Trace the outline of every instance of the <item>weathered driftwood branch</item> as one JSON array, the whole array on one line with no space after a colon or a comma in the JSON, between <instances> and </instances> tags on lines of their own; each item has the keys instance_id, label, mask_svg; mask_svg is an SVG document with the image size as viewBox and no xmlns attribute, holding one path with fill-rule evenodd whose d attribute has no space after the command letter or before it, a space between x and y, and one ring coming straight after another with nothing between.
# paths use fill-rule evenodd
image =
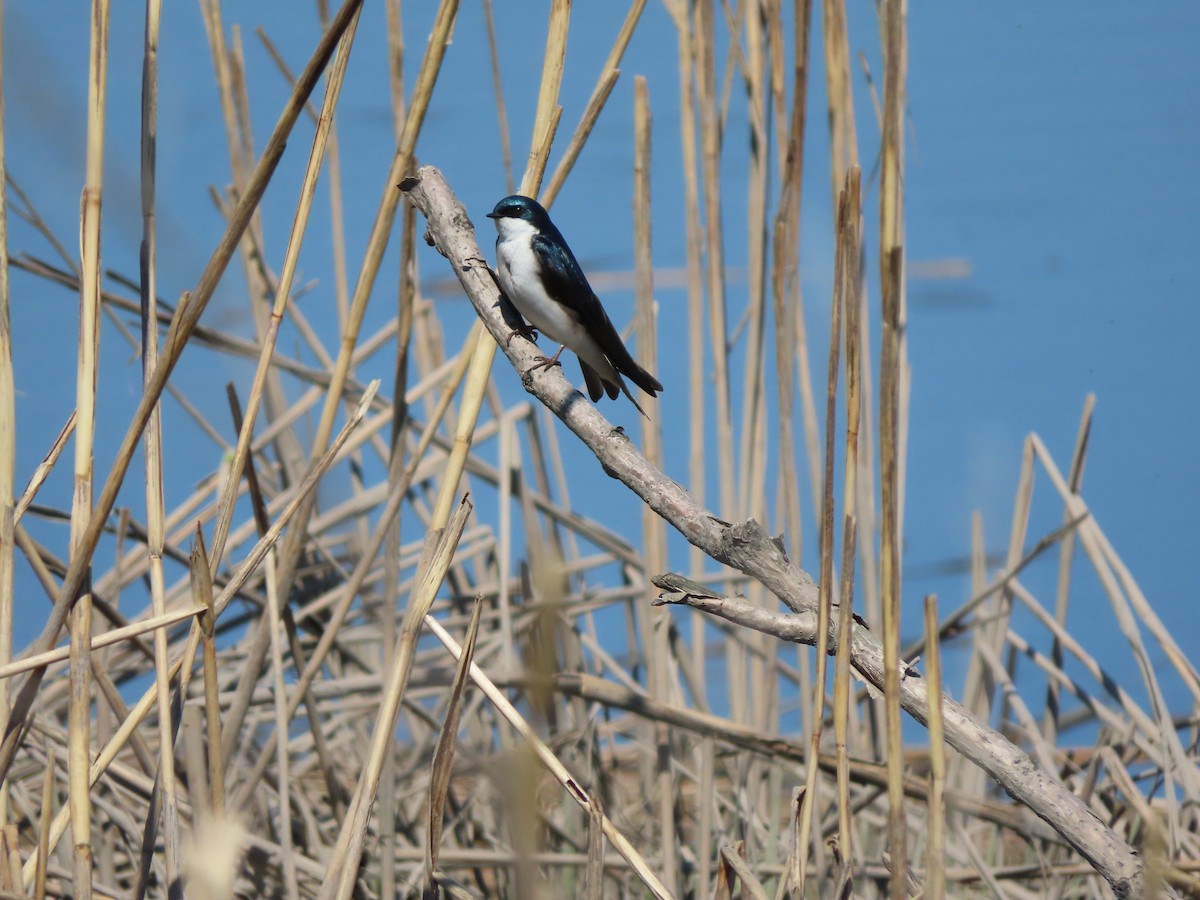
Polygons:
<instances>
[{"instance_id":1,"label":"weathered driftwood branch","mask_svg":"<svg viewBox=\"0 0 1200 900\"><path fill-rule=\"evenodd\" d=\"M795 617L761 610L738 598L671 588L672 599L721 616L732 622L790 640L814 643L816 630L810 621L818 599L818 587L810 576L790 562L780 545L754 520L736 524L725 523L698 505L689 493L648 462L620 428L615 427L554 368L530 370L541 355L533 344L519 337L510 341L511 326L505 320L497 287L477 244L472 222L437 169L426 166L400 187L428 222L426 240L448 259L484 324L519 373L526 390L546 405L594 453L605 473L621 481L693 544L712 558L757 580L799 616ZM1137 853L1094 815L1082 801L1001 734L976 721L962 706L943 698L947 743L990 773L1012 797L1026 805L1060 834L1106 878L1119 898L1142 895L1143 869ZM856 623L851 636L851 656L854 667L878 689L884 686L883 648L867 628ZM901 673L901 701L905 711L924 724L927 720L929 698L926 682L911 669Z\"/></svg>"}]
</instances>

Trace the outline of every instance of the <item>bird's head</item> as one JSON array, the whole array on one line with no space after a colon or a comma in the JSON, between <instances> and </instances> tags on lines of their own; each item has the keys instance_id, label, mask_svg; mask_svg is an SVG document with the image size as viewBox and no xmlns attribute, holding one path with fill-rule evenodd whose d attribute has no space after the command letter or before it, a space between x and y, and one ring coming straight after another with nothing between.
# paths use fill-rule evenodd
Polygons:
<instances>
[{"instance_id":1,"label":"bird's head","mask_svg":"<svg viewBox=\"0 0 1200 900\"><path fill-rule=\"evenodd\" d=\"M540 230L550 225L550 219L545 209L535 200L529 197L521 195L511 195L500 200L488 216L496 221L498 229L502 227L503 220L520 220Z\"/></svg>"}]
</instances>

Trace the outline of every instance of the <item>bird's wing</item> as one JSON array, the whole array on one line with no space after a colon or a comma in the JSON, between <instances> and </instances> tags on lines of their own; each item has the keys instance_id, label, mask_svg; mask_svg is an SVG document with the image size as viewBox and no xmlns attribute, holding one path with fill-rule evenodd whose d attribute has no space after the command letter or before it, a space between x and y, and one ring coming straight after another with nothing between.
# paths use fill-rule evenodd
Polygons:
<instances>
[{"instance_id":1,"label":"bird's wing","mask_svg":"<svg viewBox=\"0 0 1200 900\"><path fill-rule=\"evenodd\" d=\"M599 345L601 349L620 370L626 360L632 361L617 332L570 250L561 239L554 240L541 233L532 238L532 248L540 266L543 284L550 296L568 309Z\"/></svg>"},{"instance_id":2,"label":"bird's wing","mask_svg":"<svg viewBox=\"0 0 1200 900\"><path fill-rule=\"evenodd\" d=\"M601 325L600 317L606 318L604 311L572 253L561 240L543 233L532 236L531 245L541 271L543 283L551 298L563 305L591 332L593 325Z\"/></svg>"},{"instance_id":3,"label":"bird's wing","mask_svg":"<svg viewBox=\"0 0 1200 900\"><path fill-rule=\"evenodd\" d=\"M531 242L532 249L540 267L543 285L550 297L566 307L587 331L619 372L633 379L636 384L652 396L662 389L662 385L632 358L599 300L593 292L576 260L556 229L549 232L544 229L542 233L533 236Z\"/></svg>"}]
</instances>

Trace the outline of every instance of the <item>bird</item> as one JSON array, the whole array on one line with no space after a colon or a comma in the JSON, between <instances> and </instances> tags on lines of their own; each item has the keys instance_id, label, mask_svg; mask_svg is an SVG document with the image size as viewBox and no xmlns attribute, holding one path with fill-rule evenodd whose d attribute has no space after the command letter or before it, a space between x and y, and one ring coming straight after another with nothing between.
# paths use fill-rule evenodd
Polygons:
<instances>
[{"instance_id":1,"label":"bird","mask_svg":"<svg viewBox=\"0 0 1200 900\"><path fill-rule=\"evenodd\" d=\"M513 331L526 334L535 329L561 345L553 357L543 359L537 367L561 365L558 360L564 349L570 348L578 358L590 398L595 403L606 393L611 400L623 392L643 416L647 415L626 386L622 374L653 398L663 389L661 383L632 358L566 242L544 208L534 199L521 195L510 195L500 200L488 215L497 227L496 253L498 282L510 301L533 328Z\"/></svg>"}]
</instances>

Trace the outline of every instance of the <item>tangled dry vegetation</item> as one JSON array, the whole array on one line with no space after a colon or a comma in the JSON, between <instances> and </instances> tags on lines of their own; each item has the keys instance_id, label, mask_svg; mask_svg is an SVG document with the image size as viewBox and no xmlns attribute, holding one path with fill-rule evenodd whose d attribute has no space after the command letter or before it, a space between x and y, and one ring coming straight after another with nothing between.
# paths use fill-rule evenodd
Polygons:
<instances>
[{"instance_id":1,"label":"tangled dry vegetation","mask_svg":"<svg viewBox=\"0 0 1200 900\"><path fill-rule=\"evenodd\" d=\"M898 634L907 381L903 241L904 2L881 1L880 210L863 210L844 7L810 2L666 0L678 33L690 333L671 350L690 365L688 484L665 478L657 403L637 436L615 429L554 370L524 377L531 398L505 405L490 377L511 378L496 346L524 373L537 350L508 332L469 220L436 170L416 167L414 151L460 5L442 0L411 92L402 83L399 0L379 9L349 0L332 16L259 158L252 157L242 44L231 42L217 0L202 0L229 137L233 186L220 197L228 228L193 290L143 316L145 389L111 469L93 473L96 335L102 315L139 347L127 324L155 292L154 153L143 154L144 264L139 280L101 274L99 254L104 78L91 84L81 258L22 253L0 260L0 560L2 896L381 897L606 897L1145 896L1195 893L1197 781L1192 720L1174 720L1161 681L1200 698L1200 681L1090 513L1080 493L1091 407L1065 472L1035 435L1028 438L1006 561L989 575L976 542L973 595L947 615L927 601L925 639L905 648ZM335 206L368 218L367 201L341 195L334 113L361 14L388 22L397 147L355 283L336 290L342 333L324 340L289 301L319 172ZM13 492L13 373L8 344L8 265L79 292L81 330L77 411L23 493ZM796 272L809 60L822 52L838 214L835 293L829 342L807 335ZM645 0L613 20L613 48L574 134L564 137L558 93L570 7L553 2L524 193L553 202L612 89ZM1078 551L1095 571L1145 682L1127 690L1065 626ZM635 81L636 347L656 370L648 92ZM227 455L185 501L162 507L172 462L159 451L158 401L182 409ZM208 422L168 378L187 345L256 361L255 379L230 389L230 419ZM299 149L306 112L315 118L310 164L284 259L265 253L259 202L288 139ZM728 83L739 82L749 109L748 237L722 231L720 167ZM69 542L46 547L25 530L39 486L69 466L76 459ZM417 275L447 265L418 244L421 233L447 258L481 320L455 342ZM241 267L258 330L253 341L213 328L201 315L228 267ZM571 484L608 475L645 501L643 520L616 531L602 523ZM143 118L145 147L156 135L158 0L148 0ZM753 266L746 298L727 306L724 244L744 237ZM820 569L810 577L789 560L810 495L819 527ZM1039 479L1062 499L1062 527L1030 534L1030 496ZM963 684L942 685L939 648L945 636L971 643L972 661ZM1021 580L1030 561L1057 553L1061 576L1050 603ZM91 73L105 71L108 7L95 0ZM395 317L373 333L359 334L367 302L399 297ZM356 373L368 360L396 357L393 384L361 384ZM44 623L40 637L13 655L13 611ZM878 278L865 271L864 216L878 213ZM13 594L16 566L29 566L52 604ZM878 359L870 353L868 284L876 284L883 315ZM118 487L137 483L145 447L143 510L115 509ZM29 199L10 188L11 208L61 250ZM391 240L401 245L398 283L379 268ZM299 359L276 347L282 323L305 344ZM581 442L597 459L568 465L561 442ZM1066 728L1095 737L1092 746L1060 746ZM745 342L746 371L732 372L730 342ZM827 345L826 390L811 369ZM692 548L668 555L668 526Z\"/></svg>"}]
</instances>

